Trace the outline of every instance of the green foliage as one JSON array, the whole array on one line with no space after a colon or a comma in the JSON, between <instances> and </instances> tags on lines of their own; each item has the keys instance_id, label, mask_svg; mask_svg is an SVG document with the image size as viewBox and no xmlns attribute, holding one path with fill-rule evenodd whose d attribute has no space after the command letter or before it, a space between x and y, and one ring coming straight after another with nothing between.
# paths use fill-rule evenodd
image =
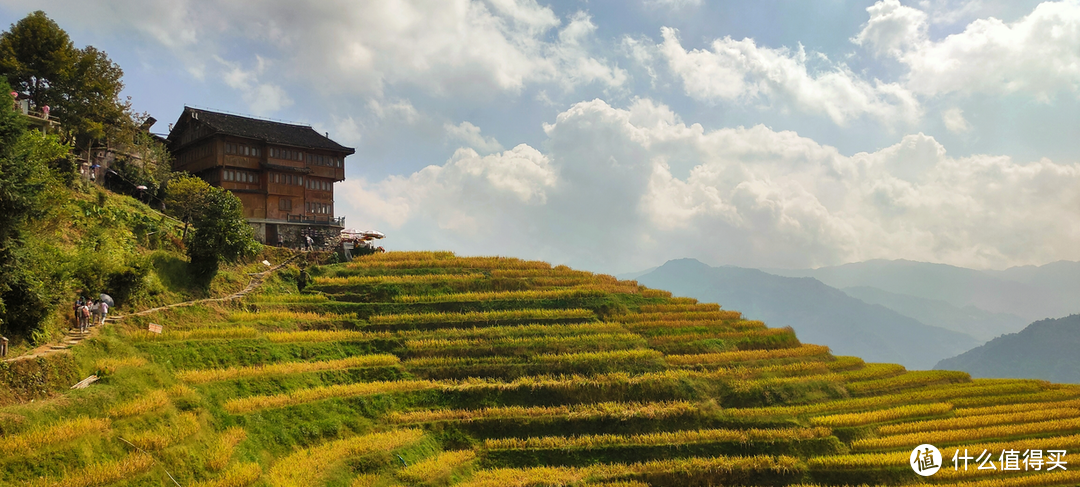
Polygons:
<instances>
[{"instance_id":1,"label":"green foliage","mask_svg":"<svg viewBox=\"0 0 1080 487\"><path fill-rule=\"evenodd\" d=\"M75 56L75 49L66 32L40 10L34 12L11 26L10 30L0 35L0 75L6 76L16 90L28 93L35 106L54 105L60 100L58 88L69 69Z\"/></svg>"},{"instance_id":2,"label":"green foliage","mask_svg":"<svg viewBox=\"0 0 1080 487\"><path fill-rule=\"evenodd\" d=\"M194 272L205 279L207 284L217 271L219 265L222 261L232 263L244 258L252 257L257 254L261 246L254 238L254 232L245 219L241 202L238 197L221 188L209 187L206 193L203 210L194 219L196 229L192 241L188 244L187 249Z\"/></svg>"}]
</instances>

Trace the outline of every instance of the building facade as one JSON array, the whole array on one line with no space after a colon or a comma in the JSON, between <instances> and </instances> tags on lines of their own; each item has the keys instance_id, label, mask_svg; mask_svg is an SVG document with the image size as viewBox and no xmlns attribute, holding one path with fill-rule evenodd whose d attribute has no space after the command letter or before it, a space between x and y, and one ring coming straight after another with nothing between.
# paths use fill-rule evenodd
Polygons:
<instances>
[{"instance_id":1,"label":"building facade","mask_svg":"<svg viewBox=\"0 0 1080 487\"><path fill-rule=\"evenodd\" d=\"M230 191L242 200L245 216L261 242L274 245L300 246L309 234L320 244L338 235L344 226L344 217L335 217L334 184L345 179L345 158L356 151L352 148L344 147L306 125L297 125L185 107L184 111L170 132L167 143L174 158L173 169L193 174L213 185Z\"/></svg>"}]
</instances>

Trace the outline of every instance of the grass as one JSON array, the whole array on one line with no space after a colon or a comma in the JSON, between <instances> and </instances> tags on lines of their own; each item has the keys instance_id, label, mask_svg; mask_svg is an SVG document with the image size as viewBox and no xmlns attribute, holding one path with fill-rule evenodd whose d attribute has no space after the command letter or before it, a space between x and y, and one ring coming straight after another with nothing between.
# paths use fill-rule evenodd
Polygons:
<instances>
[{"instance_id":1,"label":"grass","mask_svg":"<svg viewBox=\"0 0 1080 487\"><path fill-rule=\"evenodd\" d=\"M420 429L405 429L357 436L334 441L297 451L277 461L267 474L267 482L272 487L303 487L319 483L334 465L347 458L357 456L376 451L391 451L420 440L424 434Z\"/></svg>"}]
</instances>

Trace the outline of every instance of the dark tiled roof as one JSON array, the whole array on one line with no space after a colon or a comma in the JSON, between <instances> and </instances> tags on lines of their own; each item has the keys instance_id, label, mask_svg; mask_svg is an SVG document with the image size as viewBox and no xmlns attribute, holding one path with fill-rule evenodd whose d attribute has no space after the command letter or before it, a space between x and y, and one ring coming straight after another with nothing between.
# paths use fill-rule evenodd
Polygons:
<instances>
[{"instance_id":1,"label":"dark tiled roof","mask_svg":"<svg viewBox=\"0 0 1080 487\"><path fill-rule=\"evenodd\" d=\"M273 144L287 145L301 148L318 149L347 152L349 155L355 152L354 148L345 147L317 132L309 126L270 121L185 107L185 113L189 113L196 119L213 129L218 133L260 140Z\"/></svg>"}]
</instances>

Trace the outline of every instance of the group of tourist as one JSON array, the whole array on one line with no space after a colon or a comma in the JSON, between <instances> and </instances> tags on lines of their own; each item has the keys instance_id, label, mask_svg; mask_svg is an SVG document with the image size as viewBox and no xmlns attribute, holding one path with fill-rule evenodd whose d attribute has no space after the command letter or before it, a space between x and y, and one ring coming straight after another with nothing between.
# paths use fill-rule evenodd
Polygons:
<instances>
[{"instance_id":1,"label":"group of tourist","mask_svg":"<svg viewBox=\"0 0 1080 487\"><path fill-rule=\"evenodd\" d=\"M98 324L103 324L108 314L109 306L107 302L99 300L90 300L80 296L75 303L73 307L75 314L77 327L81 333L86 333L89 327Z\"/></svg>"}]
</instances>

